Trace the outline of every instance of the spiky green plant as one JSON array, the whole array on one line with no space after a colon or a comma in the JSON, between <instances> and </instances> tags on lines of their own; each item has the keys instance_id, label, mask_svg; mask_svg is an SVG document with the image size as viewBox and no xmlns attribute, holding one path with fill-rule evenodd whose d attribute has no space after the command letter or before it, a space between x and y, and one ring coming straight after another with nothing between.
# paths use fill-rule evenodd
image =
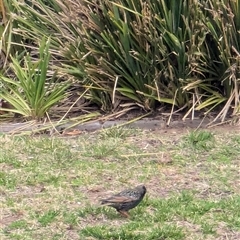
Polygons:
<instances>
[{"instance_id":1,"label":"spiky green plant","mask_svg":"<svg viewBox=\"0 0 240 240\"><path fill-rule=\"evenodd\" d=\"M28 53L23 57L23 61L21 61L21 58L16 58L12 57L11 68L15 75L16 75L16 79L10 78L4 76L0 76L1 81L3 86L0 93L0 97L9 103L13 107L9 109L1 109L1 110L13 112L22 115L27 118L40 119L48 112L50 108L64 98L64 91L68 88L69 84L65 82L63 83L57 83L55 76L56 74L49 73L48 70L50 58L49 48L50 42L50 38L46 39L48 40L43 39L39 47L39 60L35 61L31 59L30 55Z\"/></svg>"},{"instance_id":2,"label":"spiky green plant","mask_svg":"<svg viewBox=\"0 0 240 240\"><path fill-rule=\"evenodd\" d=\"M127 103L131 106L136 105L147 110L152 109L159 105L172 105L180 109L188 108L187 114L192 111L206 109L207 112L223 104L226 104L218 116L223 120L232 107L234 115L239 107L239 21L239 0L201 0L185 0L181 1L167 0L138 1L134 0L120 0L116 2L104 0L99 2L95 0L52 0L48 1L40 0L28 1L24 4L16 0L5 0L11 7L13 13L11 17L18 27L13 34L29 42L25 48L30 49L43 37L51 35L49 50L63 71L76 77L81 86L87 89L85 97L96 103L104 110L115 110Z\"/></svg>"},{"instance_id":3,"label":"spiky green plant","mask_svg":"<svg viewBox=\"0 0 240 240\"><path fill-rule=\"evenodd\" d=\"M196 76L191 75L194 62L192 61L199 46L201 44L204 33L195 30L202 23L195 20L199 18L201 13L196 0L179 2L173 1L129 1L123 0L116 3L108 1L102 1L100 5L95 6L93 1L83 1L88 5L82 13L85 17L79 33L82 37L86 51L91 53L91 58L86 58L84 62L86 71L90 77L92 86L97 86L98 89L104 89L110 96L111 102L124 96L146 109L152 109L157 102L170 104L179 107L190 105L189 98L192 94L187 91L183 91L183 87L188 84L190 80ZM80 52L77 48L75 52ZM189 5L191 8L189 12Z\"/></svg>"}]
</instances>

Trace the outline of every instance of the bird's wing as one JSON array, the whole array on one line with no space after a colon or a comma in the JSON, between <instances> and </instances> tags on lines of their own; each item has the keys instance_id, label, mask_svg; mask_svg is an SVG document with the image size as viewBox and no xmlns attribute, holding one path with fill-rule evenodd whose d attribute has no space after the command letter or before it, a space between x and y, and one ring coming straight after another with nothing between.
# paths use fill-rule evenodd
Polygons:
<instances>
[{"instance_id":1,"label":"bird's wing","mask_svg":"<svg viewBox=\"0 0 240 240\"><path fill-rule=\"evenodd\" d=\"M136 200L136 198L124 196L113 196L107 199L106 199L101 200L107 204L108 203L124 203L131 202Z\"/></svg>"}]
</instances>

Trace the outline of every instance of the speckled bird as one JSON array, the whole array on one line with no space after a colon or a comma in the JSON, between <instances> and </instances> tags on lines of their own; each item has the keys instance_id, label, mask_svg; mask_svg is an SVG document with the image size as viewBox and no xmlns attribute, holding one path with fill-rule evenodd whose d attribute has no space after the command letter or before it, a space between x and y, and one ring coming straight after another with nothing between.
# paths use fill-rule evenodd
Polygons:
<instances>
[{"instance_id":1,"label":"speckled bird","mask_svg":"<svg viewBox=\"0 0 240 240\"><path fill-rule=\"evenodd\" d=\"M137 206L142 200L146 192L147 191L145 186L144 185L140 185L133 189L129 189L125 190L106 199L104 199L100 200L102 205L110 206L114 208L122 215L126 217L129 217L128 211L133 208Z\"/></svg>"}]
</instances>

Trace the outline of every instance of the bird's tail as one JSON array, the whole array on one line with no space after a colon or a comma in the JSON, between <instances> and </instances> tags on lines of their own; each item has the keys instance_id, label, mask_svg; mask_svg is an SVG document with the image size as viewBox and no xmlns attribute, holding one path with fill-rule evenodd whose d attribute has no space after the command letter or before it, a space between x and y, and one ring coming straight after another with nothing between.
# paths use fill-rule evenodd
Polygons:
<instances>
[{"instance_id":1,"label":"bird's tail","mask_svg":"<svg viewBox=\"0 0 240 240\"><path fill-rule=\"evenodd\" d=\"M112 203L110 202L106 199L101 199L100 201L101 205L108 205Z\"/></svg>"},{"instance_id":2,"label":"bird's tail","mask_svg":"<svg viewBox=\"0 0 240 240\"><path fill-rule=\"evenodd\" d=\"M100 199L99 202L100 200L101 205L103 205L107 203L108 202L104 199Z\"/></svg>"}]
</instances>

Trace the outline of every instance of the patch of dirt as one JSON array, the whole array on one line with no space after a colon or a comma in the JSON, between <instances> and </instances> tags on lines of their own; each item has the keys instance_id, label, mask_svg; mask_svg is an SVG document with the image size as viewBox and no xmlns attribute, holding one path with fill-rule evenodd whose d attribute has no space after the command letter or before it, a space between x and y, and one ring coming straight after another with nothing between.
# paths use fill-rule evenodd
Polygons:
<instances>
[{"instance_id":1,"label":"patch of dirt","mask_svg":"<svg viewBox=\"0 0 240 240\"><path fill-rule=\"evenodd\" d=\"M65 234L66 239L73 240L79 240L79 235L74 229L70 229L66 231Z\"/></svg>"},{"instance_id":2,"label":"patch of dirt","mask_svg":"<svg viewBox=\"0 0 240 240\"><path fill-rule=\"evenodd\" d=\"M196 224L194 224L185 220L174 219L173 221L177 223L175 224L179 227L181 227L187 229L186 234L186 240L198 239L202 239L202 235L201 226Z\"/></svg>"},{"instance_id":3,"label":"patch of dirt","mask_svg":"<svg viewBox=\"0 0 240 240\"><path fill-rule=\"evenodd\" d=\"M240 238L240 232L238 231L234 231L230 229L225 225L227 224L223 222L219 222L221 223L218 223L218 225L216 229L216 231L218 235L217 240L239 240Z\"/></svg>"},{"instance_id":4,"label":"patch of dirt","mask_svg":"<svg viewBox=\"0 0 240 240\"><path fill-rule=\"evenodd\" d=\"M85 195L85 196L91 204L98 205L100 205L99 200L105 196L107 194L106 191L103 186L101 186L95 185L97 186L87 187L75 187L73 188L79 191L83 194Z\"/></svg>"},{"instance_id":5,"label":"patch of dirt","mask_svg":"<svg viewBox=\"0 0 240 240\"><path fill-rule=\"evenodd\" d=\"M36 186L21 186L17 187L15 191L11 193L11 197L15 197L22 198L22 197L33 198L37 195L41 193L46 190L44 186L45 185L38 185Z\"/></svg>"},{"instance_id":6,"label":"patch of dirt","mask_svg":"<svg viewBox=\"0 0 240 240\"><path fill-rule=\"evenodd\" d=\"M12 223L16 221L21 219L23 214L20 212L13 213L1 212L0 224L0 228L4 228L8 226Z\"/></svg>"}]
</instances>

